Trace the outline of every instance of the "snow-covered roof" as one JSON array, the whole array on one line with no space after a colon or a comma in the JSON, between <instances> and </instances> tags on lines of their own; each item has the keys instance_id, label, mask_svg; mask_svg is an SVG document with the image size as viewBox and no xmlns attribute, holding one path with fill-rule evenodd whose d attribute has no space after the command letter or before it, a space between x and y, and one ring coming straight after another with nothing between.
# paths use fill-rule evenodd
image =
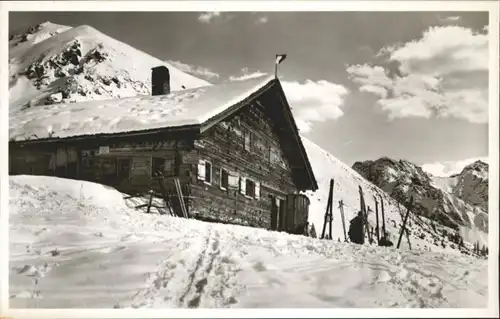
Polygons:
<instances>
[{"instance_id":1,"label":"snow-covered roof","mask_svg":"<svg viewBox=\"0 0 500 319\"><path fill-rule=\"evenodd\" d=\"M171 92L167 95L153 96L139 96L126 98L73 103L38 106L11 114L9 124L9 136L11 141L35 140L50 138L64 138L88 135L122 133L191 125L199 125L247 98L274 81L274 77L265 76L242 81L238 81Z\"/></svg>"}]
</instances>

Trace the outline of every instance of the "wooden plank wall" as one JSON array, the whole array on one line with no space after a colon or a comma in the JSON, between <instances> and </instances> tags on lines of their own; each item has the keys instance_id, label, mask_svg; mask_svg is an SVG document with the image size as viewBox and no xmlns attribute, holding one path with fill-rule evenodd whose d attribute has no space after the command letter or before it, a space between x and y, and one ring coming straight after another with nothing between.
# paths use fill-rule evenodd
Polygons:
<instances>
[{"instance_id":1,"label":"wooden plank wall","mask_svg":"<svg viewBox=\"0 0 500 319\"><path fill-rule=\"evenodd\" d=\"M219 123L207 131L200 140L196 141L194 146L199 155L199 159L209 160L212 164L212 184L208 185L204 182L197 179L195 173L190 186L191 194L194 198L190 210L195 213L200 214L211 219L256 227L271 228L271 210L273 197L285 198L287 193L293 193L297 191L292 178L289 166L280 149L278 139L268 118L260 108L253 106L245 108L225 121ZM251 198L240 193L239 188L224 190L220 188L220 168L228 169L230 175L250 178L260 183L260 199ZM251 133L250 151L245 150L245 133ZM271 146L277 151L271 162L270 153Z\"/></svg>"},{"instance_id":2,"label":"wooden plank wall","mask_svg":"<svg viewBox=\"0 0 500 319\"><path fill-rule=\"evenodd\" d=\"M151 178L152 158L156 157L164 159L164 168L163 174L168 177L179 174L182 182L186 185L190 180L192 167L182 162L183 154L192 149L192 141L178 140L166 141L116 142L104 141L100 143L58 144L43 144L23 148L11 147L9 154L9 173L14 174L33 174L75 178L97 182L113 186L124 192L145 192L152 188L157 191L161 190L157 181ZM130 159L130 171L128 176L118 177L116 171L118 159ZM58 156L67 153L67 149L73 149L75 156ZM68 166L73 169L76 164L75 174L68 175ZM99 146L105 147L107 152L99 155ZM75 162L72 167L69 162Z\"/></svg>"}]
</instances>

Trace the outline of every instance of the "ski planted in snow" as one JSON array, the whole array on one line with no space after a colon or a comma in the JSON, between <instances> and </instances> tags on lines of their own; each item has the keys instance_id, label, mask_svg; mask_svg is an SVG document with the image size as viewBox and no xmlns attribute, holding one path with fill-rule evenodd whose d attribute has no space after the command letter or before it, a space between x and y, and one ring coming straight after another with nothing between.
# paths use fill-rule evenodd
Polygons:
<instances>
[{"instance_id":1,"label":"ski planted in snow","mask_svg":"<svg viewBox=\"0 0 500 319\"><path fill-rule=\"evenodd\" d=\"M184 199L184 197L182 193L182 189L180 183L180 181L178 177L174 177L174 182L178 199L180 205L182 216L185 218L189 218L185 204Z\"/></svg>"},{"instance_id":2,"label":"ski planted in snow","mask_svg":"<svg viewBox=\"0 0 500 319\"><path fill-rule=\"evenodd\" d=\"M371 234L368 229L368 217L364 199L362 187L359 185L360 202L361 210L366 227L363 227L363 231L362 232L364 235L365 236L367 232L368 234L368 238L370 243L372 243L372 239Z\"/></svg>"},{"instance_id":3,"label":"ski planted in snow","mask_svg":"<svg viewBox=\"0 0 500 319\"><path fill-rule=\"evenodd\" d=\"M334 179L330 179L330 184L328 200L327 206L324 219L324 223L322 232L321 239L325 239L326 231L327 224L328 224L329 234L327 239L332 239L332 225L333 215L332 211L333 201L333 195Z\"/></svg>"},{"instance_id":4,"label":"ski planted in snow","mask_svg":"<svg viewBox=\"0 0 500 319\"><path fill-rule=\"evenodd\" d=\"M341 215L343 230L344 234L345 242L348 242L346 231L345 220L344 210L343 208L345 204L344 205L343 200L340 200L339 203L339 210Z\"/></svg>"},{"instance_id":5,"label":"ski planted in snow","mask_svg":"<svg viewBox=\"0 0 500 319\"><path fill-rule=\"evenodd\" d=\"M399 249L401 242L403 234L406 228L406 226L410 212L411 208L412 208L413 200L413 195L410 199L410 202L408 206L406 215L405 216L401 230L398 241L397 246L398 250Z\"/></svg>"},{"instance_id":6,"label":"ski planted in snow","mask_svg":"<svg viewBox=\"0 0 500 319\"><path fill-rule=\"evenodd\" d=\"M381 204L381 209L382 225L382 237L384 237L386 232L385 223L385 218L384 207L384 203L383 199L381 195L378 196L380 196Z\"/></svg>"},{"instance_id":7,"label":"ski planted in snow","mask_svg":"<svg viewBox=\"0 0 500 319\"><path fill-rule=\"evenodd\" d=\"M409 244L409 248L411 251L411 244L409 236L409 232L407 228L404 229L404 230L407 240L408 246ZM400 204L398 201L398 210L401 217L401 218L405 218L404 217L403 213L400 208Z\"/></svg>"},{"instance_id":8,"label":"ski planted in snow","mask_svg":"<svg viewBox=\"0 0 500 319\"><path fill-rule=\"evenodd\" d=\"M376 232L377 244L381 243L380 242L380 230L379 221L378 204L377 197L373 196L375 203L376 222Z\"/></svg>"}]
</instances>

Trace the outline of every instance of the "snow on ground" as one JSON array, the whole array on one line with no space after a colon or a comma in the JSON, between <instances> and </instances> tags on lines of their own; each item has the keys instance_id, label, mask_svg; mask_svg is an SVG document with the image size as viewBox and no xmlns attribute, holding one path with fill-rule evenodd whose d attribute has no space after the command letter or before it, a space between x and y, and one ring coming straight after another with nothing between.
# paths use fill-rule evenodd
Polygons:
<instances>
[{"instance_id":1,"label":"snow on ground","mask_svg":"<svg viewBox=\"0 0 500 319\"><path fill-rule=\"evenodd\" d=\"M431 185L442 190L445 192L449 193L453 193L453 190L457 184L458 180L458 177L445 177L435 176L431 175Z\"/></svg>"},{"instance_id":2,"label":"snow on ground","mask_svg":"<svg viewBox=\"0 0 500 319\"><path fill-rule=\"evenodd\" d=\"M179 307L339 307L487 307L487 261L458 255L367 246L321 240L245 227L207 223L166 216L144 214L127 206L122 194L111 188L94 183L41 176L10 176L10 307L46 308Z\"/></svg>"}]
</instances>

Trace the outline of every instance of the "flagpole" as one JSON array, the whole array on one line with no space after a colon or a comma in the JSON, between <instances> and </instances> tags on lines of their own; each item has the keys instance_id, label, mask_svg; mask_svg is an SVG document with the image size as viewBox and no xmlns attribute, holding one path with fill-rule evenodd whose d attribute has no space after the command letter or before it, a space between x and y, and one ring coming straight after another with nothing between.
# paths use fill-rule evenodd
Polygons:
<instances>
[{"instance_id":1,"label":"flagpole","mask_svg":"<svg viewBox=\"0 0 500 319\"><path fill-rule=\"evenodd\" d=\"M279 64L284 60L286 59L287 55L288 54L276 54L275 63L275 76L276 80L278 77L277 73L278 69L278 64Z\"/></svg>"}]
</instances>

